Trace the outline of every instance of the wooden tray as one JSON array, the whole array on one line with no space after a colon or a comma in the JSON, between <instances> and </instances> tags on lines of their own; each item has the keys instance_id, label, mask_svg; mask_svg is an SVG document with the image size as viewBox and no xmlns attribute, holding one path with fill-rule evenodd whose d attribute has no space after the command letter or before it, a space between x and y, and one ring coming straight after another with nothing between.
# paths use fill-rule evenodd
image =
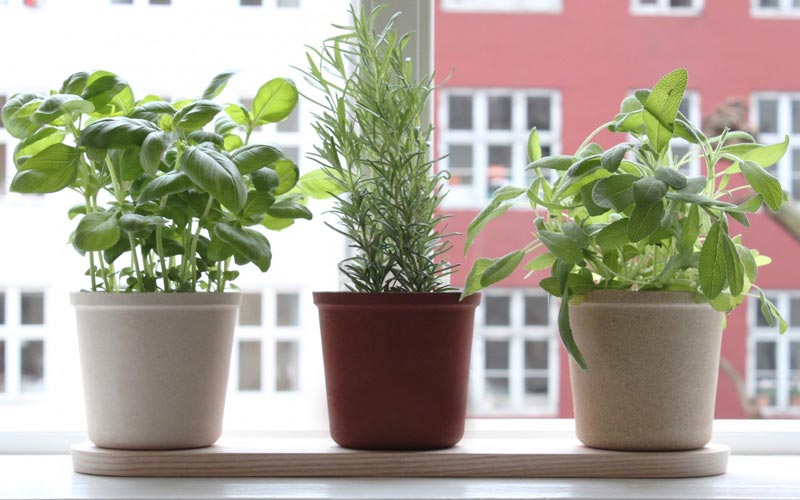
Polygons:
<instances>
[{"instance_id":1,"label":"wooden tray","mask_svg":"<svg viewBox=\"0 0 800 500\"><path fill-rule=\"evenodd\" d=\"M496 439L478 438L466 439L457 446L448 450L400 452L359 451L340 448L328 439L277 439L243 441L222 441L213 447L176 451L134 451L103 449L88 443L75 444L71 449L74 470L81 473L107 476L164 477L470 477L503 478L660 478L712 476L725 473L730 450L727 446L711 444L700 450L676 452L617 452L589 448L572 441L549 439Z\"/></svg>"}]
</instances>

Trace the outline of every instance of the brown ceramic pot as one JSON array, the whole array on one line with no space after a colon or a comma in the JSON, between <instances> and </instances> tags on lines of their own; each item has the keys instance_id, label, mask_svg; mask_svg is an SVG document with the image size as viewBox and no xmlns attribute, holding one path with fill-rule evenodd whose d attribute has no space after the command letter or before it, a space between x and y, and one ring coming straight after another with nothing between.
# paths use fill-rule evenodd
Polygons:
<instances>
[{"instance_id":1,"label":"brown ceramic pot","mask_svg":"<svg viewBox=\"0 0 800 500\"><path fill-rule=\"evenodd\" d=\"M468 390L469 368L475 309L481 299L476 294L460 301L458 292L434 293L382 293L316 292L313 299L319 310L331 437L340 445L349 448L389 450L413 450L446 448L455 445L463 436Z\"/></svg>"},{"instance_id":2,"label":"brown ceramic pot","mask_svg":"<svg viewBox=\"0 0 800 500\"><path fill-rule=\"evenodd\" d=\"M711 438L724 315L704 303L696 303L694 294L683 292L598 291L589 293L581 304L570 306L570 320L575 340L586 360L588 370L584 371L571 359L570 364L577 437L587 446L618 450L687 450L704 447Z\"/></svg>"}]
</instances>

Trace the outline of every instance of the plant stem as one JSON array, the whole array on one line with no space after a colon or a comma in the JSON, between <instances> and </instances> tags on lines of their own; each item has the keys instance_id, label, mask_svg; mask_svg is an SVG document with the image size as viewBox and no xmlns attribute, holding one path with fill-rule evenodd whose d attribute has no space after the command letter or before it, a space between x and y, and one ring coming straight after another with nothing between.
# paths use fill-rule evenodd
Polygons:
<instances>
[{"instance_id":1,"label":"plant stem","mask_svg":"<svg viewBox=\"0 0 800 500\"><path fill-rule=\"evenodd\" d=\"M167 270L165 262L162 237L162 226L159 224L156 228L156 243L159 260L161 265L164 290L166 292L171 292L170 287ZM161 200L160 205L160 213L163 213L166 204L167 198L165 195Z\"/></svg>"},{"instance_id":2,"label":"plant stem","mask_svg":"<svg viewBox=\"0 0 800 500\"><path fill-rule=\"evenodd\" d=\"M615 123L614 121L609 121L600 126L590 133L583 142L577 149L576 151L579 151L589 144L591 140L597 135Z\"/></svg>"},{"instance_id":3,"label":"plant stem","mask_svg":"<svg viewBox=\"0 0 800 500\"><path fill-rule=\"evenodd\" d=\"M140 291L144 293L144 285L141 271L136 253L136 245L132 234L128 232L128 237L131 250L131 261L136 273L138 286Z\"/></svg>"},{"instance_id":4,"label":"plant stem","mask_svg":"<svg viewBox=\"0 0 800 500\"><path fill-rule=\"evenodd\" d=\"M193 289L196 288L197 271L196 266L196 253L197 245L202 227L201 221L206 218L213 205L214 198L210 196L204 211L198 221L197 229L192 239L190 258L191 258L191 265Z\"/></svg>"}]
</instances>

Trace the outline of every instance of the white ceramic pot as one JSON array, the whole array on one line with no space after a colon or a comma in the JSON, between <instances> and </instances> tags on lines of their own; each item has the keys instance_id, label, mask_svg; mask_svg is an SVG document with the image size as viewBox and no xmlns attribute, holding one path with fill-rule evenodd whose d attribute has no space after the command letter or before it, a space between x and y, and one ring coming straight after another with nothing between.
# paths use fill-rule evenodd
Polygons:
<instances>
[{"instance_id":1,"label":"white ceramic pot","mask_svg":"<svg viewBox=\"0 0 800 500\"><path fill-rule=\"evenodd\" d=\"M682 292L657 292L599 291L588 293L580 305L570 305L570 320L576 343L586 359L588 370L584 371L571 359L570 366L577 437L587 446L617 450L684 450L702 448L711 438L724 316L706 303L696 303L694 294Z\"/></svg>"},{"instance_id":2,"label":"white ceramic pot","mask_svg":"<svg viewBox=\"0 0 800 500\"><path fill-rule=\"evenodd\" d=\"M76 310L79 345L89 437L97 446L124 449L182 449L209 446L219 438L221 432L233 337L241 298L241 293L119 293L77 292L70 295Z\"/></svg>"}]
</instances>

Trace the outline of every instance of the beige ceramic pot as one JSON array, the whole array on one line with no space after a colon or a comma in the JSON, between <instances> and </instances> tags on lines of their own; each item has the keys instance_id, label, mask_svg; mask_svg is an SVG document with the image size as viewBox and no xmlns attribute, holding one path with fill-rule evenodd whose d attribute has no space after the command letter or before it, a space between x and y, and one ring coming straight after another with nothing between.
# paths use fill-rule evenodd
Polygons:
<instances>
[{"instance_id":1,"label":"beige ceramic pot","mask_svg":"<svg viewBox=\"0 0 800 500\"><path fill-rule=\"evenodd\" d=\"M582 304L570 306L570 320L575 340L586 360L588 370L584 371L571 359L570 363L577 436L587 446L618 450L684 450L702 448L711 438L724 315L705 304L696 303L694 294L685 292L598 291L587 294Z\"/></svg>"},{"instance_id":2,"label":"beige ceramic pot","mask_svg":"<svg viewBox=\"0 0 800 500\"><path fill-rule=\"evenodd\" d=\"M80 353L89 437L97 446L124 449L179 449L209 446L220 437L233 337L241 293L119 293L77 292L70 295L76 310Z\"/></svg>"}]
</instances>

